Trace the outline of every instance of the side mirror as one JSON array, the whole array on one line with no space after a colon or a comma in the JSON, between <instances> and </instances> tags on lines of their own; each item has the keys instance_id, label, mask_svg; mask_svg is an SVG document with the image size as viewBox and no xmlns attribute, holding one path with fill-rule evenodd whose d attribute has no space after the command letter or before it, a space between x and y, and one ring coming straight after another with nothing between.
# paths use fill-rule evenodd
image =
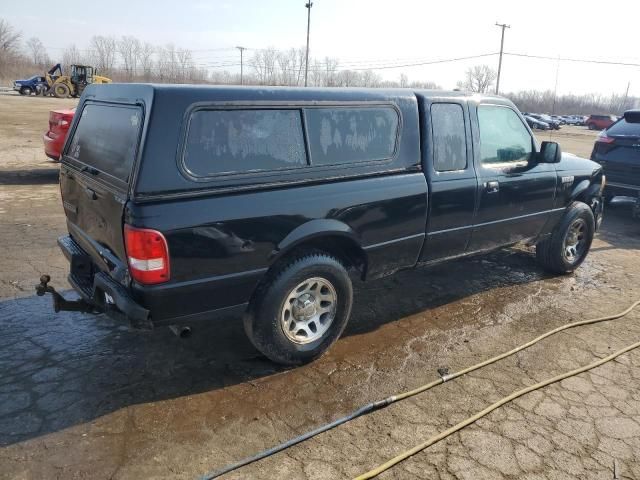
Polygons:
<instances>
[{"instance_id":1,"label":"side mirror","mask_svg":"<svg viewBox=\"0 0 640 480\"><path fill-rule=\"evenodd\" d=\"M543 141L541 147L539 155L539 159L540 163L559 163L561 159L562 154L560 145L557 142Z\"/></svg>"}]
</instances>

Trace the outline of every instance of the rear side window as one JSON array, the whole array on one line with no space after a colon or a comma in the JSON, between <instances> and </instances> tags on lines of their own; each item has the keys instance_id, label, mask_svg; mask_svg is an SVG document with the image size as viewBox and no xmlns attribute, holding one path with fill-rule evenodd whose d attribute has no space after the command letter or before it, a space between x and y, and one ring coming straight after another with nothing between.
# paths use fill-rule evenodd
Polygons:
<instances>
[{"instance_id":1,"label":"rear side window","mask_svg":"<svg viewBox=\"0 0 640 480\"><path fill-rule=\"evenodd\" d=\"M628 136L640 137L640 123L630 123L623 117L622 119L607 129L607 133L611 135Z\"/></svg>"},{"instance_id":2,"label":"rear side window","mask_svg":"<svg viewBox=\"0 0 640 480\"><path fill-rule=\"evenodd\" d=\"M101 104L86 104L82 110L81 117L72 138L66 155L127 183L129 178L139 142L139 134L142 122L142 109L138 106L128 106Z\"/></svg>"},{"instance_id":3,"label":"rear side window","mask_svg":"<svg viewBox=\"0 0 640 480\"><path fill-rule=\"evenodd\" d=\"M332 165L381 160L391 158L395 152L399 123L398 111L391 107L334 107L332 108L314 108L305 110L311 158L314 165Z\"/></svg>"},{"instance_id":4,"label":"rear side window","mask_svg":"<svg viewBox=\"0 0 640 480\"><path fill-rule=\"evenodd\" d=\"M441 172L463 170L467 168L467 159L465 125L463 111L461 105L457 104L433 104L431 107L431 119L433 139L434 170Z\"/></svg>"},{"instance_id":5,"label":"rear side window","mask_svg":"<svg viewBox=\"0 0 640 480\"><path fill-rule=\"evenodd\" d=\"M218 174L237 173L287 169L305 166L307 162L300 110L278 110L266 109L264 110L198 110L191 115L184 154L184 165L191 174L197 177L208 177Z\"/></svg>"}]
</instances>

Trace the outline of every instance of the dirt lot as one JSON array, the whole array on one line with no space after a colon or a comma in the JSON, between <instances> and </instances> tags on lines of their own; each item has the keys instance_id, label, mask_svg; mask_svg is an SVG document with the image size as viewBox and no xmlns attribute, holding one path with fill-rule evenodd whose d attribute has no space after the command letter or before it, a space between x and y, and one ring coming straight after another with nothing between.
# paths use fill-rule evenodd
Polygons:
<instances>
[{"instance_id":1,"label":"dirt lot","mask_svg":"<svg viewBox=\"0 0 640 480\"><path fill-rule=\"evenodd\" d=\"M1 95L0 102L0 362L0 479L78 478L103 479L193 478L340 416L358 406L435 379L439 366L457 370L513 347L557 325L621 310L640 296L640 224L631 220L628 205L618 201L610 208L589 258L574 276L552 277L541 272L528 249L514 248L429 269L419 269L357 287L354 314L344 336L329 353L311 365L287 371L262 358L246 340L237 317L194 326L194 338L182 342L164 329L141 335L103 317L78 314L52 314L48 300L33 295L32 288L40 273L52 273L55 285L64 286L67 266L54 241L65 229L54 165L43 159L41 136L46 127L48 110L74 102ZM602 367L521 398L383 474L380 478L479 479L614 479L633 479L640 479L640 351L633 351ZM582 328L557 335L513 357L351 423L225 478L284 478L321 479L351 478L476 412L514 390L587 363L640 339L640 310L620 320ZM554 135L566 151L588 156L594 133L578 128L565 128Z\"/></svg>"}]
</instances>

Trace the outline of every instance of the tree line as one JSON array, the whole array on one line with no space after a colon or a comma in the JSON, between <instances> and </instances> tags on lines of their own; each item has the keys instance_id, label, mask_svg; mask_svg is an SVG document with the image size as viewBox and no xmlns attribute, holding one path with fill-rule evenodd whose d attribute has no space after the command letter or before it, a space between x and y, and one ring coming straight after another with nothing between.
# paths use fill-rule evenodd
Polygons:
<instances>
[{"instance_id":1,"label":"tree line","mask_svg":"<svg viewBox=\"0 0 640 480\"><path fill-rule=\"evenodd\" d=\"M243 66L242 78L237 66L239 59L231 61L198 61L191 50L178 47L171 43L158 46L129 35L119 37L96 35L90 39L88 48L81 50L74 44L67 46L57 58L50 57L44 44L39 38L32 37L23 41L22 34L0 17L0 82L8 84L15 79L43 73L57 63L61 63L64 71L72 64L94 65L99 73L117 82L189 83L303 86L305 71L305 47L282 50L271 48L254 50L246 56ZM530 90L503 94L509 98L523 111L565 114L619 113L638 104L637 98L614 95L591 94L579 95L568 94L556 96L553 91ZM310 57L308 72L308 85L326 87L387 87L441 89L436 83L429 81L410 81L406 73L401 73L396 80L385 79L373 70L341 68L339 60L332 57L316 58ZM489 65L475 65L465 71L463 79L456 86L461 90L483 93L493 93L497 74ZM237 67L232 71L226 70L227 65Z\"/></svg>"}]
</instances>

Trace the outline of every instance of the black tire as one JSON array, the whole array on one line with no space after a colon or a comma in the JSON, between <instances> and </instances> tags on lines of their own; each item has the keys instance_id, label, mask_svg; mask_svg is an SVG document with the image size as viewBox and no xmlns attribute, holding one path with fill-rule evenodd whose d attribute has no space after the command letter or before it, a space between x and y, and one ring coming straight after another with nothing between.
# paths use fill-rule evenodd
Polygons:
<instances>
[{"instance_id":1,"label":"black tire","mask_svg":"<svg viewBox=\"0 0 640 480\"><path fill-rule=\"evenodd\" d=\"M591 123L590 123L587 125L589 130L596 130L596 128L595 124Z\"/></svg>"},{"instance_id":2,"label":"black tire","mask_svg":"<svg viewBox=\"0 0 640 480\"><path fill-rule=\"evenodd\" d=\"M595 221L593 213L587 204L580 202L573 202L567 210L564 216L552 233L550 237L538 243L536 247L536 255L539 262L545 269L553 273L564 274L573 272L585 259L589 251L595 232ZM576 234L575 228L579 223L582 229ZM578 241L572 250L571 245L574 238ZM568 251L573 251L574 255L569 254Z\"/></svg>"},{"instance_id":3,"label":"black tire","mask_svg":"<svg viewBox=\"0 0 640 480\"><path fill-rule=\"evenodd\" d=\"M29 87L22 87L19 92L22 95L28 96L31 95L32 91L33 90Z\"/></svg>"},{"instance_id":4,"label":"black tire","mask_svg":"<svg viewBox=\"0 0 640 480\"><path fill-rule=\"evenodd\" d=\"M605 205L609 205L612 201L615 196L610 194L605 194L604 197L604 201Z\"/></svg>"},{"instance_id":5,"label":"black tire","mask_svg":"<svg viewBox=\"0 0 640 480\"><path fill-rule=\"evenodd\" d=\"M67 85L63 83L58 83L60 84L55 84L53 87L53 93L55 97L60 98L68 98L70 93L70 89Z\"/></svg>"},{"instance_id":6,"label":"black tire","mask_svg":"<svg viewBox=\"0 0 640 480\"><path fill-rule=\"evenodd\" d=\"M255 347L274 362L287 365L298 365L312 361L324 353L341 335L349 319L353 298L352 284L346 269L335 257L323 252L311 252L293 257L274 272L270 273L256 292L244 317L245 332ZM317 338L309 337L306 344L302 338L297 341L289 337L298 333L289 327L289 333L285 333L285 321L287 310L295 325L294 306L288 308L284 305L294 305L299 299L290 301L291 295L298 295L293 290L310 279L326 281L333 289L336 298L332 309L333 319L326 327L318 323L319 328L328 328ZM319 306L322 302L313 303L320 295L313 297L312 290L304 290L315 300L310 303ZM314 286L310 280L309 289ZM311 335L320 334L319 330Z\"/></svg>"}]
</instances>

